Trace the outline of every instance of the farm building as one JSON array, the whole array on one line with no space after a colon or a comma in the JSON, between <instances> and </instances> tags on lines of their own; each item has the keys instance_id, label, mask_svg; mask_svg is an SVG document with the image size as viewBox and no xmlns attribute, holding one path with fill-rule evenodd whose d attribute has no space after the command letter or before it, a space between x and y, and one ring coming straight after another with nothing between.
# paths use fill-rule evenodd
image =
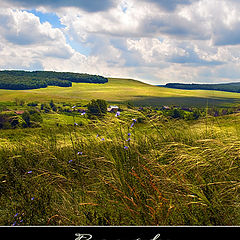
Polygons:
<instances>
[{"instance_id":1,"label":"farm building","mask_svg":"<svg viewBox=\"0 0 240 240\"><path fill-rule=\"evenodd\" d=\"M170 107L168 106L162 106L162 110L170 110Z\"/></svg>"},{"instance_id":2,"label":"farm building","mask_svg":"<svg viewBox=\"0 0 240 240\"><path fill-rule=\"evenodd\" d=\"M107 109L108 112L117 112L119 108L118 106L109 106Z\"/></svg>"},{"instance_id":3,"label":"farm building","mask_svg":"<svg viewBox=\"0 0 240 240\"><path fill-rule=\"evenodd\" d=\"M14 112L17 113L15 114L21 115L25 112L24 111L18 110Z\"/></svg>"}]
</instances>

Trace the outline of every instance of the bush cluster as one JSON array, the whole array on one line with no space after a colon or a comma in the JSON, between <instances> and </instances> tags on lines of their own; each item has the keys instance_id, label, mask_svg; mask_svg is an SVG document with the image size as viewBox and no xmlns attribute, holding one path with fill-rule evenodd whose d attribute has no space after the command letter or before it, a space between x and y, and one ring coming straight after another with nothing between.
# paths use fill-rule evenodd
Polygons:
<instances>
[{"instance_id":1,"label":"bush cluster","mask_svg":"<svg viewBox=\"0 0 240 240\"><path fill-rule=\"evenodd\" d=\"M20 116L14 113L1 113L0 116L0 129L10 129L19 128L36 127L40 126L40 124L43 120L41 115L37 110L33 109L32 109L28 111L24 111L24 113Z\"/></svg>"}]
</instances>

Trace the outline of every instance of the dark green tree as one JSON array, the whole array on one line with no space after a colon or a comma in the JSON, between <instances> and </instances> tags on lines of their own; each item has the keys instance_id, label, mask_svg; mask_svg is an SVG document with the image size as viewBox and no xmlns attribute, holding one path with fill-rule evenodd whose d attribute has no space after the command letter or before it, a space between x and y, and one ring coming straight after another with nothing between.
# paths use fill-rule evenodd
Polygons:
<instances>
[{"instance_id":1,"label":"dark green tree","mask_svg":"<svg viewBox=\"0 0 240 240\"><path fill-rule=\"evenodd\" d=\"M35 122L41 123L39 122L43 122L43 119L39 111L35 110L36 109L32 109L29 111L30 117L30 119L31 121L37 123Z\"/></svg>"},{"instance_id":2,"label":"dark green tree","mask_svg":"<svg viewBox=\"0 0 240 240\"><path fill-rule=\"evenodd\" d=\"M49 105L44 103L42 105L41 103L41 108L40 109L42 110L46 113L50 112L51 109Z\"/></svg>"},{"instance_id":3,"label":"dark green tree","mask_svg":"<svg viewBox=\"0 0 240 240\"><path fill-rule=\"evenodd\" d=\"M171 110L169 113L172 118L177 118L178 119L182 118L183 120L184 116L184 111L180 109L174 108L176 109Z\"/></svg>"},{"instance_id":4,"label":"dark green tree","mask_svg":"<svg viewBox=\"0 0 240 240\"><path fill-rule=\"evenodd\" d=\"M102 116L102 115L106 114L107 110L107 102L104 100L100 99L94 100L95 99L91 100L91 102L87 105L88 111L90 114L98 116Z\"/></svg>"},{"instance_id":5,"label":"dark green tree","mask_svg":"<svg viewBox=\"0 0 240 240\"><path fill-rule=\"evenodd\" d=\"M53 111L57 111L57 108L53 101L54 100L51 100L49 106L50 104L50 106Z\"/></svg>"},{"instance_id":6,"label":"dark green tree","mask_svg":"<svg viewBox=\"0 0 240 240\"><path fill-rule=\"evenodd\" d=\"M201 114L199 110L197 109L196 108L193 112L193 119L196 120L201 116Z\"/></svg>"},{"instance_id":7,"label":"dark green tree","mask_svg":"<svg viewBox=\"0 0 240 240\"><path fill-rule=\"evenodd\" d=\"M55 104L54 104L53 100L51 100L49 105L50 105L51 108L53 108Z\"/></svg>"},{"instance_id":8,"label":"dark green tree","mask_svg":"<svg viewBox=\"0 0 240 240\"><path fill-rule=\"evenodd\" d=\"M30 113L27 111L25 111L22 115L22 119L23 119L25 123L24 122L23 127L30 127L31 123L30 118Z\"/></svg>"}]
</instances>

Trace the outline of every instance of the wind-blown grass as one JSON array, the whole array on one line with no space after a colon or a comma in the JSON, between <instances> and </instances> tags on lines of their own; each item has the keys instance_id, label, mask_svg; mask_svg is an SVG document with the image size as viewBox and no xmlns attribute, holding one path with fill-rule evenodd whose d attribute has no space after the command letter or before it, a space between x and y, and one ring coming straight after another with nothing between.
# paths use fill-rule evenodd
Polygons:
<instances>
[{"instance_id":1,"label":"wind-blown grass","mask_svg":"<svg viewBox=\"0 0 240 240\"><path fill-rule=\"evenodd\" d=\"M240 224L239 205L239 174L240 135L235 129L238 125L234 121L239 117L213 118L193 123L182 121L169 120L160 115L149 118L143 116L145 123L136 123L131 119L137 117L140 113L132 111L129 116L122 114L118 117L107 117L82 126L35 129L35 135L31 130L29 135L5 145L0 145L0 197L0 225L7 225L179 225L236 225Z\"/></svg>"}]
</instances>

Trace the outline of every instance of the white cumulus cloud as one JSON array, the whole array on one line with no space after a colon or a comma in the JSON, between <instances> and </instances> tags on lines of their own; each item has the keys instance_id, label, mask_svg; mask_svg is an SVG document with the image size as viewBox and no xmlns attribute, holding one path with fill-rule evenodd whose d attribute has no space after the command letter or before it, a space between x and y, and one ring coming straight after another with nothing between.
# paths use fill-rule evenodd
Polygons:
<instances>
[{"instance_id":1,"label":"white cumulus cloud","mask_svg":"<svg viewBox=\"0 0 240 240\"><path fill-rule=\"evenodd\" d=\"M148 0L123 0L117 1L103 0L101 7L98 0L84 1L35 1L1 0L0 15L0 68L19 68L30 69L39 68L50 70L81 72L86 72L108 76L113 76L135 78L148 82L159 84L166 82L196 82L239 81L238 73L240 50L240 18L238 14L240 10L240 3L236 0L170 0L166 1ZM43 21L37 16L24 9L37 9L43 14L56 14L63 27L59 28L52 26L51 19Z\"/></svg>"}]
</instances>

